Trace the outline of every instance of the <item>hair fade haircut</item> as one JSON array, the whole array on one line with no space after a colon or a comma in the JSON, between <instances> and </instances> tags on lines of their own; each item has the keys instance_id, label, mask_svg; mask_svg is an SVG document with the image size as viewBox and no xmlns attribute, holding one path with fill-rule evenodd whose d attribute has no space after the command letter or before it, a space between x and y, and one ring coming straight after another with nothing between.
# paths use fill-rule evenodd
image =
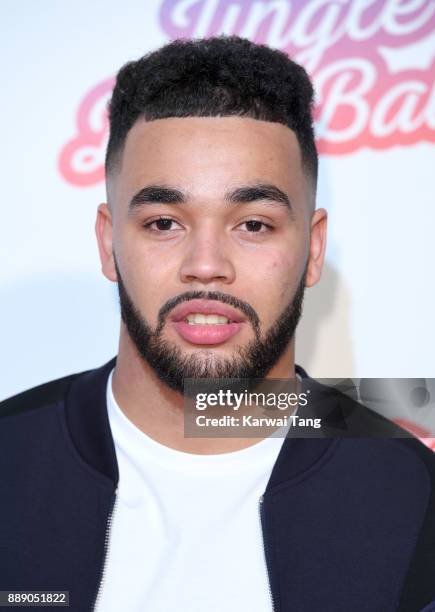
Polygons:
<instances>
[{"instance_id":1,"label":"hair fade haircut","mask_svg":"<svg viewBox=\"0 0 435 612\"><path fill-rule=\"evenodd\" d=\"M150 120L178 117L214 117L239 116L280 123L289 127L295 134L300 147L303 168L315 186L317 182L318 162L313 126L312 114L314 99L313 86L304 68L290 59L285 53L237 36L219 36L213 38L189 40L175 40L135 61L128 62L120 69L108 108L109 113L110 133L105 162L107 175L115 170L120 160L128 132L139 118Z\"/></svg>"}]
</instances>

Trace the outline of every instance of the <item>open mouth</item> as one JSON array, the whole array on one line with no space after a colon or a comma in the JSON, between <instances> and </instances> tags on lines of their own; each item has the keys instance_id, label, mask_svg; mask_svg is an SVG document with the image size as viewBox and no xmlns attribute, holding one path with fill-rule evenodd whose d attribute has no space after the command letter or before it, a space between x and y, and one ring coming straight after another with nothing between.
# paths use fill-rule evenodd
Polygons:
<instances>
[{"instance_id":1,"label":"open mouth","mask_svg":"<svg viewBox=\"0 0 435 612\"><path fill-rule=\"evenodd\" d=\"M232 322L228 318L222 315L212 314L193 313L189 315L183 320L190 325L226 325Z\"/></svg>"},{"instance_id":2,"label":"open mouth","mask_svg":"<svg viewBox=\"0 0 435 612\"><path fill-rule=\"evenodd\" d=\"M243 313L241 313L236 309L226 304L211 300L193 300L182 303L175 308L170 319L171 322L180 337L192 344L209 345L222 343L228 340L240 331L246 321Z\"/></svg>"}]
</instances>

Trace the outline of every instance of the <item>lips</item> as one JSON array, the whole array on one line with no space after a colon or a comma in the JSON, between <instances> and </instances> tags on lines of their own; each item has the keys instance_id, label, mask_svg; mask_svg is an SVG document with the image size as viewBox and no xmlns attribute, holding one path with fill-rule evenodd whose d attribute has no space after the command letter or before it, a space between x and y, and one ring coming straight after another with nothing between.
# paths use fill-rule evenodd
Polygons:
<instances>
[{"instance_id":1,"label":"lips","mask_svg":"<svg viewBox=\"0 0 435 612\"><path fill-rule=\"evenodd\" d=\"M173 322L174 327L178 334L186 341L192 344L199 345L212 345L221 344L227 341L235 335L243 327L243 323L235 323L211 325L205 325L201 324L191 325L182 321Z\"/></svg>"},{"instance_id":2,"label":"lips","mask_svg":"<svg viewBox=\"0 0 435 612\"><path fill-rule=\"evenodd\" d=\"M232 307L217 301L196 299L181 304L174 309L170 318L179 336L189 343L199 345L213 345L220 344L227 341L240 331L243 326L243 322L246 320L244 316ZM216 324L189 324L186 320L187 316L193 314L202 314L207 315L214 314L226 317L229 321L228 323Z\"/></svg>"},{"instance_id":3,"label":"lips","mask_svg":"<svg viewBox=\"0 0 435 612\"><path fill-rule=\"evenodd\" d=\"M213 314L224 316L232 323L241 323L246 320L244 316L235 309L230 306L217 301L212 300L194 299L180 304L173 311L170 319L175 322L185 321L188 315L197 313L206 315Z\"/></svg>"}]
</instances>

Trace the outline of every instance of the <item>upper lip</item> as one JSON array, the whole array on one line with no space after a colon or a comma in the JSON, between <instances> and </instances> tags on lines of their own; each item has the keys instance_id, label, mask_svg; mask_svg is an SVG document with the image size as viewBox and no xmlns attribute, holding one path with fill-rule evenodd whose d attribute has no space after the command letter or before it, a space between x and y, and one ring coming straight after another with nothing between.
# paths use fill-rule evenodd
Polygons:
<instances>
[{"instance_id":1,"label":"upper lip","mask_svg":"<svg viewBox=\"0 0 435 612\"><path fill-rule=\"evenodd\" d=\"M241 322L245 320L245 317L236 310L230 306L214 300L195 299L185 302L183 302L172 311L171 319L174 321L182 321L190 314L198 313L205 314L215 314L224 316L232 322Z\"/></svg>"}]
</instances>

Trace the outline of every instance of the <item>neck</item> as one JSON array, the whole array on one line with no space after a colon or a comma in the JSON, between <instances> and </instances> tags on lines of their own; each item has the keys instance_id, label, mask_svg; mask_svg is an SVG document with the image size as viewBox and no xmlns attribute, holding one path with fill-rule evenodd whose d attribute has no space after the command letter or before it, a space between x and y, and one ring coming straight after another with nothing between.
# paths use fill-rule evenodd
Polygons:
<instances>
[{"instance_id":1,"label":"neck","mask_svg":"<svg viewBox=\"0 0 435 612\"><path fill-rule=\"evenodd\" d=\"M259 442L260 438L185 438L184 433L184 400L183 395L169 388L157 377L154 371L141 357L122 324L117 360L112 382L114 396L119 406L130 421L144 433L156 441L173 449L194 454L218 454L240 450ZM294 358L294 338L279 361L269 372L265 378L291 378L295 377Z\"/></svg>"}]
</instances>

